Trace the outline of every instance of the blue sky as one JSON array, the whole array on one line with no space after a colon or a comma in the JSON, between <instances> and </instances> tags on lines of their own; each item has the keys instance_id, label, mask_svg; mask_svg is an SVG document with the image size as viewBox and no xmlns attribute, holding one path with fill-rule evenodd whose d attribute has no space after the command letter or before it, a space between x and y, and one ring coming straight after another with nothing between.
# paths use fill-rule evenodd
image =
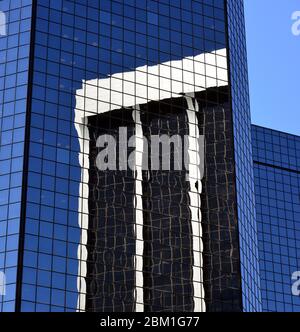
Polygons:
<instances>
[{"instance_id":1,"label":"blue sky","mask_svg":"<svg viewBox=\"0 0 300 332\"><path fill-rule=\"evenodd\" d=\"M300 135L300 36L294 36L292 33L292 13L296 11L300 11L300 0L245 0L245 6L248 52L248 57L250 88L252 123L287 132L294 134Z\"/></svg>"}]
</instances>

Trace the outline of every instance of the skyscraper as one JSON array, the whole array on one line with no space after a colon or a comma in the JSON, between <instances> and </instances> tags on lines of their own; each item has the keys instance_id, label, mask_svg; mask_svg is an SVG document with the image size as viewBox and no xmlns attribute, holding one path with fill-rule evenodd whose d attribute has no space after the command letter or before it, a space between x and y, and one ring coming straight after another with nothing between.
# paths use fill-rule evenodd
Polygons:
<instances>
[{"instance_id":1,"label":"skyscraper","mask_svg":"<svg viewBox=\"0 0 300 332\"><path fill-rule=\"evenodd\" d=\"M300 312L300 305L299 288L296 284L300 274L300 258L298 249L300 244L300 199L299 195L300 187L300 137L257 126L253 126L253 149L257 211L261 284L263 311L276 312ZM295 284L295 291L293 295L293 284Z\"/></svg>"},{"instance_id":2,"label":"skyscraper","mask_svg":"<svg viewBox=\"0 0 300 332\"><path fill-rule=\"evenodd\" d=\"M0 297L0 311L152 311L161 312L184 311L261 311L261 304L249 103L243 5L242 0L103 0L99 1L33 0L4 0L0 5L7 18L7 36L1 36L1 104L0 215L0 270L5 272L7 295ZM187 141L188 161L182 169L175 163L182 154L173 148L165 153L175 160L168 170L157 166L149 155L156 155L153 146L147 144L153 136L177 137L178 141ZM103 148L98 138L110 136L117 144L112 164L118 165L117 169L100 169L97 162ZM119 135L125 129L128 136L135 135L131 145ZM199 137L204 137L204 156L201 160ZM122 162L134 151L131 168ZM158 153L159 164L163 163L163 155Z\"/></svg>"}]
</instances>

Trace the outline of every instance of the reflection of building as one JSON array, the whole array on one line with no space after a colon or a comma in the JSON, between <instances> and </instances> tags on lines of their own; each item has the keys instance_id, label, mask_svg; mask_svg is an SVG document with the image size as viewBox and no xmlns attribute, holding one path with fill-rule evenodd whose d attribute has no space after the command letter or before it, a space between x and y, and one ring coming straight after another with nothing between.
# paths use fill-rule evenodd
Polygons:
<instances>
[{"instance_id":1,"label":"reflection of building","mask_svg":"<svg viewBox=\"0 0 300 332\"><path fill-rule=\"evenodd\" d=\"M192 97L179 97L141 105L103 113L96 116L91 116L89 121L84 121L89 127L90 149L86 146L83 152L86 156L84 164L90 166L89 178L85 175L91 187L89 194L91 198L87 211L82 211L90 216L90 220L86 248L90 255L87 259L87 271L82 275L81 284L87 287L87 296L83 296L80 305L80 309L115 311L130 310L163 311L172 311L239 310L241 304L237 218L234 208L234 171L231 126L231 117L225 88L213 88L197 93ZM192 138L197 127L198 135L205 135L206 148L204 187L203 193L201 179L190 175L190 182L186 180L187 170L179 171L143 171L139 180L131 171L117 171L101 172L96 168L95 159L97 155L96 140L100 135L108 134L118 138L120 127L127 127L130 134L137 132L136 112L139 115L143 136L158 135L188 135ZM134 215L136 208L132 203L140 197L143 203ZM140 228L142 236L136 238L136 228ZM135 191L136 182L141 189L140 195ZM89 109L85 109L85 114L90 114ZM192 114L196 115L195 119L190 118ZM88 101L80 104L88 105Z\"/></svg>"},{"instance_id":2,"label":"reflection of building","mask_svg":"<svg viewBox=\"0 0 300 332\"><path fill-rule=\"evenodd\" d=\"M207 149L218 143L221 157L225 158L226 145L231 137L229 126L227 132L222 122L230 123L229 112L224 112L224 102L228 104L227 87L227 69L226 49L221 49L213 56L209 54L163 63L158 66L140 67L136 71L113 75L110 79L86 81L76 95L75 124L81 143L82 186L88 183L93 188L80 195L79 206L83 207L82 213L89 216L89 225L83 223L79 215L79 223L84 235L87 231L86 243L82 243L80 252L88 252L87 260L81 258L80 288L87 289L87 295L81 294L78 309L117 311L128 310L165 311L206 311L205 297L213 302L211 288L214 279L227 279L211 263L218 260L225 264L223 247L216 253L207 252L203 246L201 203L202 182L195 162L191 161L189 169L165 171L151 170L145 171L140 167L140 174L136 176L131 170L98 172L95 161L97 154L96 142L98 137L105 134L112 135L118 141L119 127L126 127L130 136L141 132L141 136L148 137L154 135L181 136L183 143L185 134L189 136L191 153L197 155L200 163L199 147L195 144L200 135L199 120L206 121L202 135L207 133ZM227 252L228 260L233 266L228 272L230 281L225 285L221 283L216 286L219 293L224 292L224 288L233 290L218 308L238 309L235 291L229 282L238 278L238 256L230 257L231 253ZM193 75L182 80L182 71L177 68L186 68L193 62L197 75L203 77L201 86L195 86ZM206 80L200 73L208 71L210 66L204 63L206 57L218 69L216 78ZM237 254L237 224L233 228L235 242L226 244ZM222 219L220 211L214 211L215 215L219 220L214 227L220 230ZM225 200L220 193L206 199ZM208 250L211 250L211 233L207 231ZM215 174L219 169L215 166L205 172ZM230 220L234 212L228 210L225 219ZM209 133L225 136L213 140ZM145 147L137 145L138 151L145 152ZM207 259L208 270L203 265L203 259ZM158 90L154 86L162 86L165 90ZM216 119L211 121L211 114L216 114ZM233 173L231 161L228 173ZM232 150L227 155L233 160ZM204 281L203 272L210 280ZM228 176L221 168L223 178ZM148 154L152 155L150 144ZM148 86L140 84L148 81ZM133 204L140 201L139 207ZM204 287L208 289L206 297Z\"/></svg>"},{"instance_id":3,"label":"reflection of building","mask_svg":"<svg viewBox=\"0 0 300 332\"><path fill-rule=\"evenodd\" d=\"M292 293L292 282L292 276L295 272L300 271L300 255L299 251L300 241L300 137L256 126L252 127L255 182L255 187L257 207L257 214L261 279L262 298L264 311L300 311L300 297Z\"/></svg>"},{"instance_id":4,"label":"reflection of building","mask_svg":"<svg viewBox=\"0 0 300 332\"><path fill-rule=\"evenodd\" d=\"M134 8L131 1L88 1L87 6L80 2L31 0L22 5L12 1L1 2L0 9L8 13L8 34L0 45L6 57L1 119L1 173L0 266L7 274L7 296L0 299L0 310L49 311L261 311L260 287L255 209L253 194L254 189L245 43L242 1L204 0L185 0L179 8L178 2L140 0ZM98 150L94 141L100 134L109 133L115 135L121 125L127 127L129 133L136 133L137 150L141 155L145 148L140 137L155 134L170 134L187 135L190 143L188 169L168 171L143 170L138 156L135 171L118 171L100 172L94 165ZM197 145L193 143L200 134L205 136L204 176L202 180L193 161L198 157ZM16 24L21 16L23 20L16 32Z\"/></svg>"}]
</instances>

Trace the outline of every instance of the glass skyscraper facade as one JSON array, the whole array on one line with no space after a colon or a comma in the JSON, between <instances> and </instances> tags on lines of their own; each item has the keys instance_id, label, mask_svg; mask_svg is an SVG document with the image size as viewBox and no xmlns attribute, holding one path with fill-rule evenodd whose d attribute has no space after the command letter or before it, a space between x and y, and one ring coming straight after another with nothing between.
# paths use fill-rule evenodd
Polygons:
<instances>
[{"instance_id":1,"label":"glass skyscraper facade","mask_svg":"<svg viewBox=\"0 0 300 332\"><path fill-rule=\"evenodd\" d=\"M263 311L274 312L278 311L295 312L300 312L300 297L292 292L292 285L298 280L293 280L293 274L300 270L300 256L299 252L300 240L300 137L256 126L252 126L256 201L257 205L257 215L259 247L261 287L262 295Z\"/></svg>"},{"instance_id":2,"label":"glass skyscraper facade","mask_svg":"<svg viewBox=\"0 0 300 332\"><path fill-rule=\"evenodd\" d=\"M253 179L253 163L251 137L251 122L248 79L245 28L244 12L243 1L227 1L228 23L229 56L230 62L231 96L233 119L233 127L236 173L237 209L239 220L239 238L241 262L241 271L244 311L261 311L261 301L259 271L258 257L257 230L255 211L254 186Z\"/></svg>"},{"instance_id":3,"label":"glass skyscraper facade","mask_svg":"<svg viewBox=\"0 0 300 332\"><path fill-rule=\"evenodd\" d=\"M0 297L0 311L144 311L148 312L197 311L261 311L261 303L251 138L243 1L203 0L68 0L3 0L0 9L7 15L8 35L1 37L1 80L0 267L7 277L7 295ZM187 137L187 162L182 169L174 162L168 171L156 166L146 152L156 153L147 143L153 135L175 137L182 142ZM112 164L118 164L118 169L103 170L97 166L103 147L99 137L114 137L117 144ZM136 135L129 148L119 134L125 129L127 137ZM182 154L173 148L165 153L177 161ZM204 160L200 160L199 137L204 137ZM122 163L134 151L131 170Z\"/></svg>"},{"instance_id":4,"label":"glass skyscraper facade","mask_svg":"<svg viewBox=\"0 0 300 332\"><path fill-rule=\"evenodd\" d=\"M29 64L30 60L32 3L31 0L21 1L0 1L0 11L5 14L4 28L0 37L0 105L0 176L0 271L5 274L6 284L6 297L0 295L0 311L14 311L16 304L16 295L18 275L19 245L22 208L21 204L24 180L23 176L26 122L28 93Z\"/></svg>"}]
</instances>

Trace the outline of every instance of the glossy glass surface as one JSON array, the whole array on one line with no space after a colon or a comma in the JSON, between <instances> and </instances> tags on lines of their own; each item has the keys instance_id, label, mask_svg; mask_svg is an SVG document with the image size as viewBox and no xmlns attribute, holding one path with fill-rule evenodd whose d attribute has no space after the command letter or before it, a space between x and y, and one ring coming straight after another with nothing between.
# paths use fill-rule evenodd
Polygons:
<instances>
[{"instance_id":1,"label":"glossy glass surface","mask_svg":"<svg viewBox=\"0 0 300 332\"><path fill-rule=\"evenodd\" d=\"M299 199L300 187L300 137L256 126L252 127L255 178L255 190L256 194L259 247L263 311L274 312L278 311L295 312L300 312L300 297L292 294L292 286L294 282L292 278L293 273L300 270L300 256L299 252L300 240L300 203Z\"/></svg>"},{"instance_id":2,"label":"glossy glass surface","mask_svg":"<svg viewBox=\"0 0 300 332\"><path fill-rule=\"evenodd\" d=\"M253 168L251 137L251 124L247 64L246 43L243 0L227 0L228 22L229 55L230 61L231 93L232 101L234 142L236 169L236 184L239 225L242 284L243 292L243 306L245 311L261 311L261 303L258 251L257 232L255 205Z\"/></svg>"},{"instance_id":3,"label":"glossy glass surface","mask_svg":"<svg viewBox=\"0 0 300 332\"><path fill-rule=\"evenodd\" d=\"M85 132L78 142L78 132L81 119L104 111L147 103L152 100L162 100L182 92L192 93L211 87L226 85L227 71L226 51L215 53L226 48L224 1L133 1L89 1L83 5L81 1L37 1L37 15L35 44L34 79L31 119L31 133L26 230L24 261L22 310L50 310L54 311L85 310L87 297L85 293L86 275L85 249L89 252L89 242L83 241L88 213L85 205L91 198L85 196L87 166L83 148L88 140ZM143 77L137 76L146 64L150 72ZM161 64L160 73L155 70L157 64ZM137 73L133 81L129 72ZM118 73L128 72L124 77ZM184 58L186 63L178 61ZM106 82L110 84L107 90Z\"/></svg>"},{"instance_id":4,"label":"glossy glass surface","mask_svg":"<svg viewBox=\"0 0 300 332\"><path fill-rule=\"evenodd\" d=\"M260 302L255 217L249 110L242 1L228 1L228 5L222 0L106 0L96 1L36 0L33 5L36 18L34 42L31 46L34 53L32 94L30 120L29 165L23 259L21 311L29 311L235 311L260 309ZM98 172L94 164L96 154L95 139L105 131L116 132L124 121L131 132L148 136L152 133L187 134L192 142L201 134L206 137L206 178L202 185L198 174L185 181L185 175L195 167L191 160L188 171L163 173L151 170L143 174L136 163L136 172ZM228 85L226 22L228 11L232 106ZM190 148L189 154L197 152Z\"/></svg>"},{"instance_id":5,"label":"glossy glass surface","mask_svg":"<svg viewBox=\"0 0 300 332\"><path fill-rule=\"evenodd\" d=\"M6 296L0 296L0 311L15 311L16 287L18 256L19 236L21 205L22 180L25 128L27 97L27 92L30 40L31 16L31 0L23 0L11 1L7 0L0 2L0 11L5 14L6 26L6 35L0 35L0 272L5 273L6 285Z\"/></svg>"}]
</instances>

